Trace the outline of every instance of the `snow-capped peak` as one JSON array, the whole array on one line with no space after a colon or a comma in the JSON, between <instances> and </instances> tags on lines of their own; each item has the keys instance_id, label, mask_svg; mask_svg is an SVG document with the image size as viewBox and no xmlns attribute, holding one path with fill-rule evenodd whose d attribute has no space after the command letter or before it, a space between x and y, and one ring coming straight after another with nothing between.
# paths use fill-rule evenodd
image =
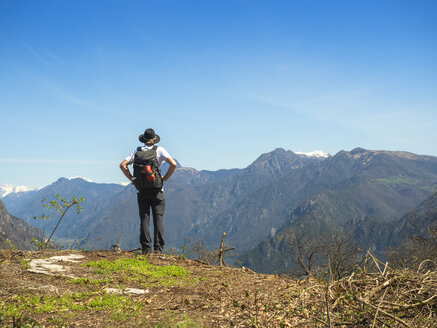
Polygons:
<instances>
[{"instance_id":1,"label":"snow-capped peak","mask_svg":"<svg viewBox=\"0 0 437 328\"><path fill-rule=\"evenodd\" d=\"M304 156L307 157L323 158L327 158L331 155L323 151L319 150L314 150L316 151L306 153L304 152L295 151L294 153L298 155Z\"/></svg>"},{"instance_id":2,"label":"snow-capped peak","mask_svg":"<svg viewBox=\"0 0 437 328\"><path fill-rule=\"evenodd\" d=\"M25 186L15 186L8 184L3 184L5 185L0 185L0 198L2 198L9 194L14 193L25 192L33 190L35 190Z\"/></svg>"},{"instance_id":3,"label":"snow-capped peak","mask_svg":"<svg viewBox=\"0 0 437 328\"><path fill-rule=\"evenodd\" d=\"M94 181L90 179L84 177L76 176L75 177L71 177L67 179L69 180L82 179L82 180L92 183L94 183Z\"/></svg>"}]
</instances>

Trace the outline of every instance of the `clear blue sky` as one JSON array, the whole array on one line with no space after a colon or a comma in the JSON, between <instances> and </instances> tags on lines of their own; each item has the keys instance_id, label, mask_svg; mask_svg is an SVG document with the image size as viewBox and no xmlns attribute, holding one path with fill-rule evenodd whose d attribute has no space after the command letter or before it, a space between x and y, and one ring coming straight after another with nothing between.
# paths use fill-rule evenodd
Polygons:
<instances>
[{"instance_id":1,"label":"clear blue sky","mask_svg":"<svg viewBox=\"0 0 437 328\"><path fill-rule=\"evenodd\" d=\"M60 177L83 176L99 182L120 182L125 180L117 165L139 144L137 136L150 126L161 136L161 143L182 165L209 170L247 166L261 154L279 147L291 150L308 152L318 149L331 153L361 147L369 149L402 150L437 156L437 1L410 0L340 1L271 1L205 0L191 1L126 1L90 0L36 1L0 0L0 183L36 187L47 185Z\"/></svg>"}]
</instances>

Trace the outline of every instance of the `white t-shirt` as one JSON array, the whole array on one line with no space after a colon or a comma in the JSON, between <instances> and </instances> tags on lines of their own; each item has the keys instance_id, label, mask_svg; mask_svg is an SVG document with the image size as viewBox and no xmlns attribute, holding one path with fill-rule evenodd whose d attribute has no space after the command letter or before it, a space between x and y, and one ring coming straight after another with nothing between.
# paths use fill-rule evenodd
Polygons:
<instances>
[{"instance_id":1,"label":"white t-shirt","mask_svg":"<svg viewBox=\"0 0 437 328\"><path fill-rule=\"evenodd\" d=\"M156 152L157 154L157 158L159 167L161 170L162 163L171 156L169 154L166 149L160 146L157 146ZM136 152L137 152L137 147L129 156L125 158L129 165L133 164ZM144 146L141 146L141 150L147 150L151 149L153 146L142 145Z\"/></svg>"}]
</instances>

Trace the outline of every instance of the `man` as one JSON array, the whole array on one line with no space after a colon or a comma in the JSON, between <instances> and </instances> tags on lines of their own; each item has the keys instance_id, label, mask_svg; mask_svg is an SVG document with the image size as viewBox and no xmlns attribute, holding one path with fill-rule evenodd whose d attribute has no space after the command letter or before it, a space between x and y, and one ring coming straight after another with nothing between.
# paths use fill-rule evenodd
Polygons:
<instances>
[{"instance_id":1,"label":"man","mask_svg":"<svg viewBox=\"0 0 437 328\"><path fill-rule=\"evenodd\" d=\"M149 128L144 133L139 136L139 141L145 144L135 150L120 163L120 168L124 174L134 185L138 189L137 197L140 219L140 241L143 254L155 252L162 252L164 245L164 233L163 216L165 208L165 201L163 191L163 181L167 181L173 173L176 167L177 163L164 148L156 145L160 140L160 138L153 129ZM149 226L151 208L153 216L154 234L153 249ZM171 165L164 176L161 176L160 169L164 161ZM131 175L128 166L134 164L134 176Z\"/></svg>"}]
</instances>

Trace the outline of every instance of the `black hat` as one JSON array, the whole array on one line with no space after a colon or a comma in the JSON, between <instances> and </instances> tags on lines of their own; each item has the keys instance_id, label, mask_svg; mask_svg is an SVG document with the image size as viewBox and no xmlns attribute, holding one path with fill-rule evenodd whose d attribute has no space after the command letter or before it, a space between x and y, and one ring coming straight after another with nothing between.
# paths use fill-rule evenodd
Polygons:
<instances>
[{"instance_id":1,"label":"black hat","mask_svg":"<svg viewBox=\"0 0 437 328\"><path fill-rule=\"evenodd\" d=\"M160 139L159 135L155 134L155 131L151 128L149 128L145 130L144 134L141 134L139 137L139 141L143 143L147 143L152 142L155 144L159 142L160 140Z\"/></svg>"}]
</instances>

